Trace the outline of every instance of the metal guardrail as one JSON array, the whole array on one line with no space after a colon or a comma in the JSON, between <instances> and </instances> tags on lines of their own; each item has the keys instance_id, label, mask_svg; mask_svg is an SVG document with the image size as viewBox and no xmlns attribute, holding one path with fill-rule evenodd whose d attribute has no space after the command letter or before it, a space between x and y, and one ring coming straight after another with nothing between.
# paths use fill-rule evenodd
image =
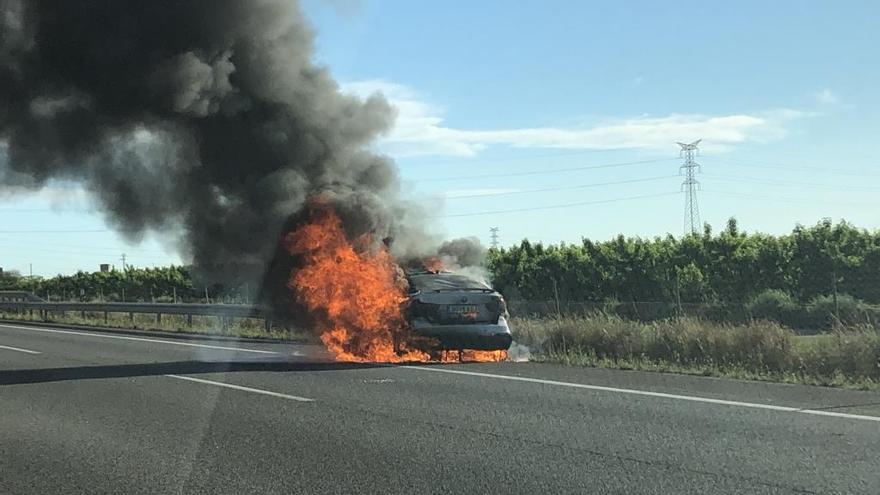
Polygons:
<instances>
[{"instance_id":1,"label":"metal guardrail","mask_svg":"<svg viewBox=\"0 0 880 495\"><path fill-rule=\"evenodd\" d=\"M220 304L156 303L85 303L63 302L26 302L22 301L10 302L0 301L0 309L15 310L45 310L53 312L96 312L189 315L229 317L263 317L264 313L263 308L259 306L247 305Z\"/></svg>"},{"instance_id":2,"label":"metal guardrail","mask_svg":"<svg viewBox=\"0 0 880 495\"><path fill-rule=\"evenodd\" d=\"M25 291L7 290L0 290L0 302L39 302L44 300L29 292Z\"/></svg>"},{"instance_id":3,"label":"metal guardrail","mask_svg":"<svg viewBox=\"0 0 880 495\"><path fill-rule=\"evenodd\" d=\"M87 313L103 313L106 322L110 313L128 313L130 318L133 322L134 314L155 314L157 323L161 322L162 315L178 315L187 316L187 325L192 325L192 316L204 316L217 317L221 325L225 328L233 318L253 318L264 319L266 328L270 326L269 312L263 306L247 305L216 304L126 303L121 302L109 303L88 303L60 302L4 301L0 300L0 311L10 311L21 313L39 311L42 319L47 320L50 313L80 312L83 317Z\"/></svg>"}]
</instances>

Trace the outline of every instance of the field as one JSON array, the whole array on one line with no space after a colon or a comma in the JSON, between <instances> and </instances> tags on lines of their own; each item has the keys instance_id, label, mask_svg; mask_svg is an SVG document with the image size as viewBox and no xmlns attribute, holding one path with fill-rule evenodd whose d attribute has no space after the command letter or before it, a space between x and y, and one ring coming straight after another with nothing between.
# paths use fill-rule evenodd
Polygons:
<instances>
[{"instance_id":1,"label":"field","mask_svg":"<svg viewBox=\"0 0 880 495\"><path fill-rule=\"evenodd\" d=\"M801 336L774 322L756 321L738 325L726 325L690 318L680 318L648 323L641 323L600 314L590 316L553 318L515 318L511 323L517 343L529 346L533 352L533 360L575 365L670 372L866 389L880 389L880 335L875 328L865 326L840 327L831 332L813 336Z\"/></svg>"}]
</instances>

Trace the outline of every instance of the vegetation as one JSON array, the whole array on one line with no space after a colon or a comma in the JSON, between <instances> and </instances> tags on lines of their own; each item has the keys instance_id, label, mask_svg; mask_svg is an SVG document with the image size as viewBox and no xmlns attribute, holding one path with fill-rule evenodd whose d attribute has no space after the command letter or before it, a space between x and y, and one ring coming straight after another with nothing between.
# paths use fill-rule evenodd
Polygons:
<instances>
[{"instance_id":1,"label":"vegetation","mask_svg":"<svg viewBox=\"0 0 880 495\"><path fill-rule=\"evenodd\" d=\"M556 296L563 301L665 301L687 303L746 303L765 290L773 289L789 295L794 302L807 303L817 297L836 291L870 303L880 303L880 232L870 232L843 222L836 224L827 219L810 228L799 226L789 235L774 236L741 232L734 218L719 235L713 235L709 226L702 235L648 239L619 237L606 242L596 242L585 239L579 244L544 245L523 240L519 246L490 251L489 266L495 286L506 292L511 299L550 300Z\"/></svg>"},{"instance_id":2,"label":"vegetation","mask_svg":"<svg viewBox=\"0 0 880 495\"><path fill-rule=\"evenodd\" d=\"M487 264L494 284L512 301L554 301L625 305L663 302L669 307L656 311L656 318L665 318L690 305L739 307L739 320L749 319L747 304L758 310L759 297L779 301L782 314L797 305L828 304L833 293L851 295L844 303L876 305L880 300L880 232L870 232L843 222L835 224L827 219L811 227L797 226L790 235L774 236L741 232L734 218L716 236L708 225L702 235L647 239L618 237L609 241L597 242L585 239L579 244L545 245L524 240L518 246L490 250ZM162 300L205 301L206 288L209 300L247 301L255 298L257 288L235 283L209 285L199 281L190 266L172 266L92 273L80 272L73 275L48 278L23 277L14 272L0 274L0 290L27 290L45 298L87 300Z\"/></svg>"},{"instance_id":3,"label":"vegetation","mask_svg":"<svg viewBox=\"0 0 880 495\"><path fill-rule=\"evenodd\" d=\"M875 328L880 324L880 307L866 303L846 294L817 296L806 304L798 304L786 293L771 289L761 293L745 305L746 315L751 319L758 319L774 321L804 334L815 333L821 330L864 325Z\"/></svg>"},{"instance_id":4,"label":"vegetation","mask_svg":"<svg viewBox=\"0 0 880 495\"><path fill-rule=\"evenodd\" d=\"M754 318L770 319L807 334L832 328L836 325L875 324L880 313L880 233L858 229L845 222L834 224L827 219L810 228L799 226L789 235L775 236L742 233L732 218L720 234L714 235L707 225L702 235L648 239L618 237L604 243L584 239L581 244L542 245L525 240L518 246L490 251L488 264L495 286L505 294L519 314L585 314L600 310L623 317L646 321L661 320L675 316L688 315L719 322L743 324Z\"/></svg>"},{"instance_id":5,"label":"vegetation","mask_svg":"<svg viewBox=\"0 0 880 495\"><path fill-rule=\"evenodd\" d=\"M840 327L832 333L815 336L796 336L792 331L772 322L756 321L740 325L721 324L690 318L680 318L644 323L601 314L588 316L553 318L516 318L512 323L516 341L535 349L537 359L570 364L633 369L671 371L707 375L862 388L880 388L880 335L875 328L864 326Z\"/></svg>"},{"instance_id":6,"label":"vegetation","mask_svg":"<svg viewBox=\"0 0 880 495\"><path fill-rule=\"evenodd\" d=\"M24 277L15 272L4 272L0 277L0 290L23 290L48 300L102 301L193 302L219 302L240 303L253 302L258 288L241 284L203 284L193 275L191 267L181 266L170 266L154 268L141 268L127 267L124 271L116 270L89 273L80 271L72 275L60 275L45 279L41 277Z\"/></svg>"}]
</instances>

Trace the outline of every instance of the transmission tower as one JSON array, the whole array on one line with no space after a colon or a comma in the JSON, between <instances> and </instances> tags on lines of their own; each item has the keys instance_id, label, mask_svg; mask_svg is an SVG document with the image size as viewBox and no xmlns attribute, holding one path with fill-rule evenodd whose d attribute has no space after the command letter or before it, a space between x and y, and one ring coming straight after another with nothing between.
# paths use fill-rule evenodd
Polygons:
<instances>
[{"instance_id":1,"label":"transmission tower","mask_svg":"<svg viewBox=\"0 0 880 495\"><path fill-rule=\"evenodd\" d=\"M681 148L680 155L684 159L684 163L680 166L680 176L683 172L685 178L682 183L681 188L686 194L684 216L684 233L698 233L701 228L697 192L700 188L700 184L695 178L695 174L701 170L700 165L694 161L694 157L699 154L698 146L701 141L701 139L688 144L678 142Z\"/></svg>"},{"instance_id":2,"label":"transmission tower","mask_svg":"<svg viewBox=\"0 0 880 495\"><path fill-rule=\"evenodd\" d=\"M499 237L498 233L500 229L497 227L492 227L490 229L491 247L496 250L499 244Z\"/></svg>"}]
</instances>

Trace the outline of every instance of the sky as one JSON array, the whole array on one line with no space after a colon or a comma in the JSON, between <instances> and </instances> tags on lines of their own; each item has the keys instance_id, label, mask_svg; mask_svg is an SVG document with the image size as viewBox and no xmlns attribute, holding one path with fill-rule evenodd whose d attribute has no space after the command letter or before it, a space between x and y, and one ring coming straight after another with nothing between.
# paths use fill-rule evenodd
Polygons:
<instances>
[{"instance_id":1,"label":"sky","mask_svg":"<svg viewBox=\"0 0 880 495\"><path fill-rule=\"evenodd\" d=\"M397 161L404 195L425 206L431 228L447 237L476 236L488 245L490 228L498 227L501 246L530 241L578 243L584 237L603 241L619 234L648 237L683 234L684 200L678 142L701 140L698 202L701 220L719 229L733 216L745 231L786 234L797 224L811 225L823 218L844 219L866 229L880 229L880 150L876 136L880 135L880 32L876 28L880 3L871 1L595 2L552 0L489 1L305 0L301 3L316 32L316 60L329 69L345 92L362 96L382 92L397 110L396 126L372 146ZM123 252L128 264L150 266L184 262L159 232L128 240L113 232L76 184L54 183L37 194L14 191L0 192L0 268L47 276L97 268L100 262L120 266Z\"/></svg>"}]
</instances>

